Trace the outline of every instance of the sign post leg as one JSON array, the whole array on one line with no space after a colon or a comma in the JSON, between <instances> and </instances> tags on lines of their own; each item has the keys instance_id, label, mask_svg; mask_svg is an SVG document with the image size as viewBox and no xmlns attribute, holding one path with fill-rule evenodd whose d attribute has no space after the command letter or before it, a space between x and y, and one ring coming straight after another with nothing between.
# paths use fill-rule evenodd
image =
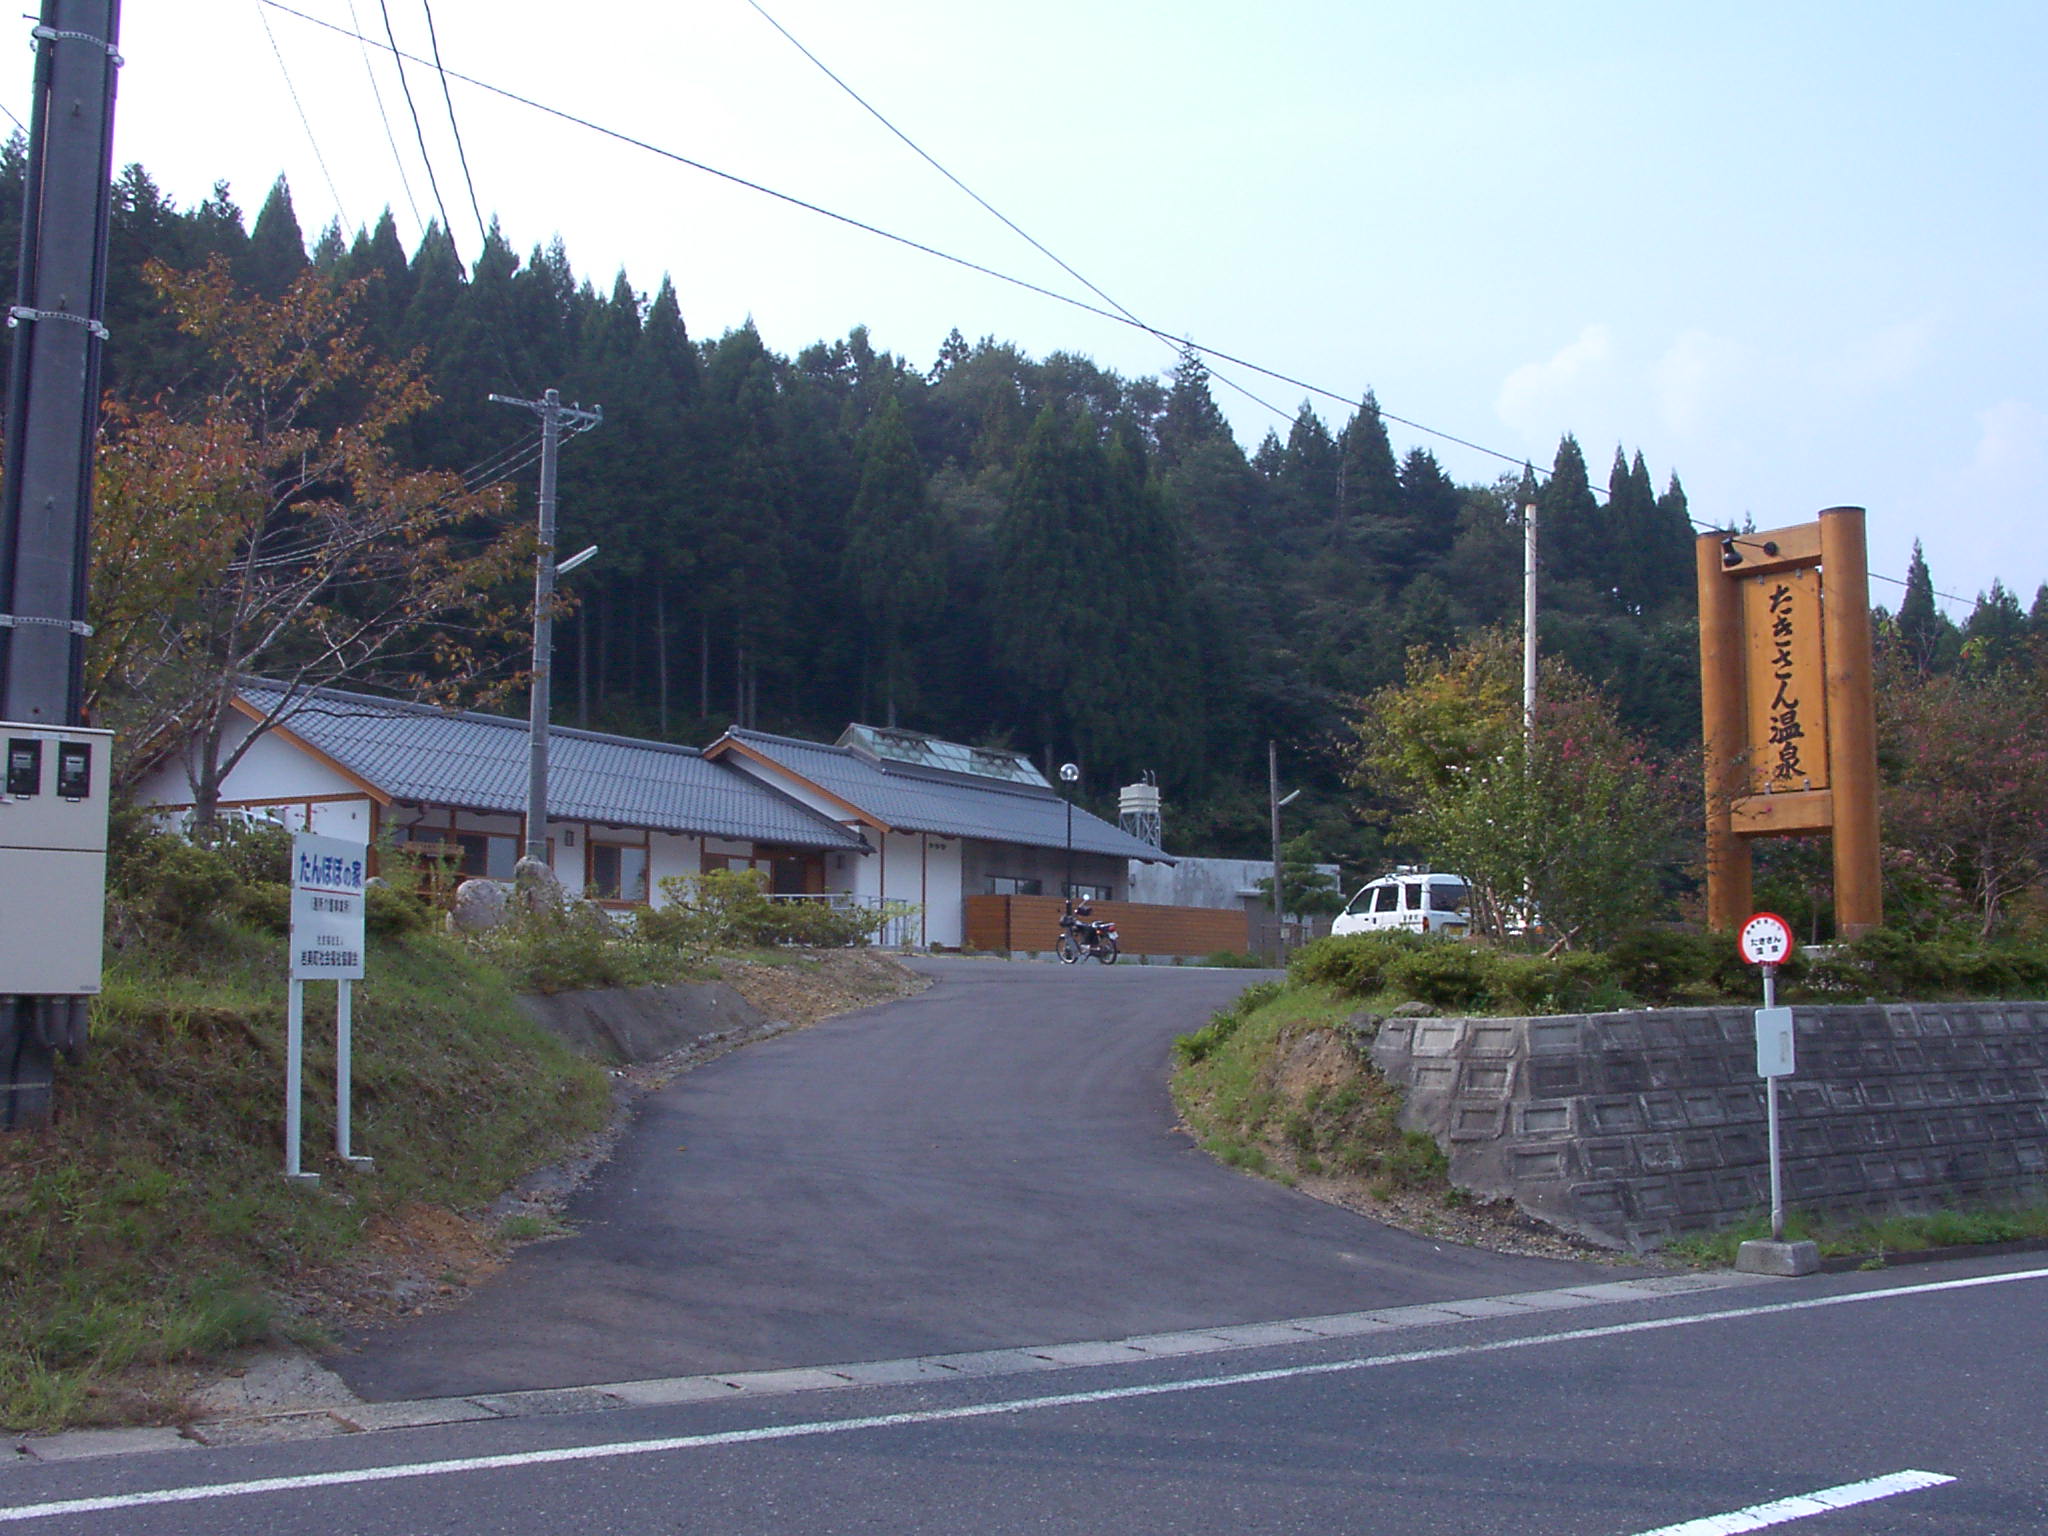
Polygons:
<instances>
[{"instance_id":1,"label":"sign post leg","mask_svg":"<svg viewBox=\"0 0 2048 1536\"><path fill-rule=\"evenodd\" d=\"M304 982L290 980L288 986L286 1076L285 1177L294 1182L316 1183L319 1175L301 1170Z\"/></svg>"},{"instance_id":2,"label":"sign post leg","mask_svg":"<svg viewBox=\"0 0 2048 1536\"><path fill-rule=\"evenodd\" d=\"M352 980L344 979L338 981L337 1017L336 1116L336 1150L343 1164L361 1168L373 1166L373 1159L353 1155L351 1145L352 1056Z\"/></svg>"}]
</instances>

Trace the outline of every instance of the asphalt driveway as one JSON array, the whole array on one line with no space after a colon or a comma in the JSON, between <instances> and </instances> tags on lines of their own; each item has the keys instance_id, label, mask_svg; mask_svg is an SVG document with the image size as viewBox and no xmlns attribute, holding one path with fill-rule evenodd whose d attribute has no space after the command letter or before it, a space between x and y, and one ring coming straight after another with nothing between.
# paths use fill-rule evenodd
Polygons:
<instances>
[{"instance_id":1,"label":"asphalt driveway","mask_svg":"<svg viewBox=\"0 0 2048 1536\"><path fill-rule=\"evenodd\" d=\"M930 960L931 991L754 1045L690 1073L646 1100L612 1162L575 1197L566 1213L577 1235L525 1248L463 1308L356 1338L335 1366L355 1391L379 1400L881 1359L1119 1336L1532 1290L1615 1276L1594 1266L1492 1254L1411 1236L1218 1165L1175 1130L1166 1081L1170 1041L1239 993L1255 972Z\"/></svg>"}]
</instances>

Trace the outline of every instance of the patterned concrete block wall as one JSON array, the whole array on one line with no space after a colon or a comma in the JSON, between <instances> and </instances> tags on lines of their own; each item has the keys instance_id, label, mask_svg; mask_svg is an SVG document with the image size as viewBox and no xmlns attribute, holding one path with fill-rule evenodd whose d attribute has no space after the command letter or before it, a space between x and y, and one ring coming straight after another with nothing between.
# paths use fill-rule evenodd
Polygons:
<instances>
[{"instance_id":1,"label":"patterned concrete block wall","mask_svg":"<svg viewBox=\"0 0 2048 1536\"><path fill-rule=\"evenodd\" d=\"M1756 1072L1752 1009L1718 1008L1515 1019L1389 1019L1372 1045L1375 1064L1408 1091L1404 1125L1433 1134L1449 1155L1453 1182L1487 1198L1510 1197L1531 1214L1604 1243L1644 1250L1684 1231L1728 1226L1769 1205L1765 1094ZM2023 1199L2048 1193L2048 1003L1951 1004L1796 1008L1797 1075L1779 1081L1787 1207L1845 1216Z\"/></svg>"}]
</instances>

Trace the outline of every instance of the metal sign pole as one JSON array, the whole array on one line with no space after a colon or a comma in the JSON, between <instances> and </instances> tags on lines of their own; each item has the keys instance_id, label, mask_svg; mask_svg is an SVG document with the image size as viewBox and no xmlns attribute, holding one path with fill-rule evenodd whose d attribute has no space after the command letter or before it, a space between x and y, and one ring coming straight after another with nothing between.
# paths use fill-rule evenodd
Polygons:
<instances>
[{"instance_id":1,"label":"metal sign pole","mask_svg":"<svg viewBox=\"0 0 2048 1536\"><path fill-rule=\"evenodd\" d=\"M317 1182L319 1175L303 1172L301 1166L304 982L295 979L288 981L286 1080L285 1177L289 1180L310 1183Z\"/></svg>"},{"instance_id":2,"label":"metal sign pole","mask_svg":"<svg viewBox=\"0 0 2048 1536\"><path fill-rule=\"evenodd\" d=\"M352 1058L352 1010L353 982L345 978L338 981L337 1015L336 1120L336 1147L338 1156L345 1165L365 1169L375 1166L372 1158L353 1155L351 1144Z\"/></svg>"},{"instance_id":3,"label":"metal sign pole","mask_svg":"<svg viewBox=\"0 0 2048 1536\"><path fill-rule=\"evenodd\" d=\"M1771 1212L1771 1240L1778 1243L1784 1241L1784 1212L1783 1208L1777 1075L1766 1076L1768 1153ZM1776 1008L1775 981L1776 964L1762 965L1764 1006L1767 1011Z\"/></svg>"}]
</instances>

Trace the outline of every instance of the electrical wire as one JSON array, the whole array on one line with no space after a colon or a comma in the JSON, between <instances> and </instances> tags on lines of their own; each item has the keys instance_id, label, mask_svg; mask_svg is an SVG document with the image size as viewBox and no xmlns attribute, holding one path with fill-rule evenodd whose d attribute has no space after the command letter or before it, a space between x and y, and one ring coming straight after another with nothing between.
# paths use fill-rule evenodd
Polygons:
<instances>
[{"instance_id":1,"label":"electrical wire","mask_svg":"<svg viewBox=\"0 0 2048 1536\"><path fill-rule=\"evenodd\" d=\"M0 104L0 113L4 113L7 118L26 136L29 130L19 117L3 104Z\"/></svg>"},{"instance_id":2,"label":"electrical wire","mask_svg":"<svg viewBox=\"0 0 2048 1536\"><path fill-rule=\"evenodd\" d=\"M376 105L409 208L423 236L426 221L421 217L396 140L371 60L367 40L360 40L361 53ZM355 11L355 0L347 0L352 26L360 33L360 24Z\"/></svg>"},{"instance_id":3,"label":"electrical wire","mask_svg":"<svg viewBox=\"0 0 2048 1536\"><path fill-rule=\"evenodd\" d=\"M430 0L421 0L427 25L435 70L440 80L447 112L458 155L459 162L480 235L480 248L489 244L489 236L481 211L448 84L448 73L442 63Z\"/></svg>"},{"instance_id":4,"label":"electrical wire","mask_svg":"<svg viewBox=\"0 0 2048 1536\"><path fill-rule=\"evenodd\" d=\"M1164 334L1126 314L1057 291L749 179L512 90L452 69L446 76L542 114L780 202L1110 322L1157 335ZM1173 345L1232 365L1356 410L1363 409L1364 401L1193 338L1173 341ZM1380 408L1381 419L1546 478L1554 471L1536 466L1526 455L1509 453ZM263 5L342 36L364 41L360 34L280 0L258 0ZM401 51L392 36L386 45L367 40L371 46L387 46L397 58L433 68L432 62ZM1608 493L1589 482L1589 491L1598 497Z\"/></svg>"},{"instance_id":5,"label":"electrical wire","mask_svg":"<svg viewBox=\"0 0 2048 1536\"><path fill-rule=\"evenodd\" d=\"M424 66L427 62L405 53L397 47L388 8L388 0L379 0L379 7L388 41L389 50L393 54L399 79L412 121L429 182L440 217L443 235L453 245L452 230L427 148L420 120L403 65L408 58ZM318 20L285 6L275 6L305 20ZM367 46L373 42L356 33L348 33ZM338 32L343 29L321 19L318 23ZM258 0L265 6L273 5L275 0Z\"/></svg>"},{"instance_id":6,"label":"electrical wire","mask_svg":"<svg viewBox=\"0 0 2048 1536\"><path fill-rule=\"evenodd\" d=\"M291 75L264 8L258 0L257 11L292 101L343 225L354 224L348 215Z\"/></svg>"},{"instance_id":7,"label":"electrical wire","mask_svg":"<svg viewBox=\"0 0 2048 1536\"><path fill-rule=\"evenodd\" d=\"M791 45L880 124L977 205L1133 324L1154 336L1182 357L1194 350L1186 341L1175 339L1146 322L1072 266L975 191L913 139L811 51L756 0L746 2ZM1284 420L1289 414L1223 374L1216 374L1218 380Z\"/></svg>"}]
</instances>

